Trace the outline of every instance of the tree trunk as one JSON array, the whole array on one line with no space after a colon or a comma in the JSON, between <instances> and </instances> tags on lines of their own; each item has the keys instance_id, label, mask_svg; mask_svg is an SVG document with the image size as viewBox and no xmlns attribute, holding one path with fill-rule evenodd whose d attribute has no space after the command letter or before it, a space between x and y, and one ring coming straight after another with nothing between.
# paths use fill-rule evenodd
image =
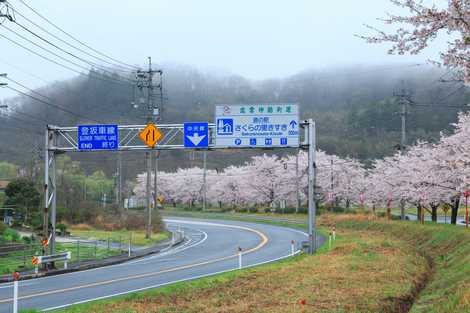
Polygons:
<instances>
[{"instance_id":1,"label":"tree trunk","mask_svg":"<svg viewBox=\"0 0 470 313\"><path fill-rule=\"evenodd\" d=\"M451 224L452 224L456 225L457 221L458 210L460 203L460 199L461 198L457 197L452 201L451 219Z\"/></svg>"},{"instance_id":2,"label":"tree trunk","mask_svg":"<svg viewBox=\"0 0 470 313\"><path fill-rule=\"evenodd\" d=\"M439 205L440 204L430 204L431 208L431 214L432 222L436 222L437 224L437 212Z\"/></svg>"},{"instance_id":3,"label":"tree trunk","mask_svg":"<svg viewBox=\"0 0 470 313\"><path fill-rule=\"evenodd\" d=\"M418 203L417 208L417 221L420 222L421 222L422 211L423 209L420 203L419 205Z\"/></svg>"},{"instance_id":4,"label":"tree trunk","mask_svg":"<svg viewBox=\"0 0 470 313\"><path fill-rule=\"evenodd\" d=\"M405 201L406 200L402 199L400 201L400 212L401 220L405 220L406 219L405 214Z\"/></svg>"}]
</instances>

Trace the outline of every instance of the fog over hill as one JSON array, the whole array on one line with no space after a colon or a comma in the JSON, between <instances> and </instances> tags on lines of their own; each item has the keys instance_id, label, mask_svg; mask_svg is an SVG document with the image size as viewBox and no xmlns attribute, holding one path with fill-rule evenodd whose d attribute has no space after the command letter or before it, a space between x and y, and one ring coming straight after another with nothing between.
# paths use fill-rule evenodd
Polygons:
<instances>
[{"instance_id":1,"label":"fog over hill","mask_svg":"<svg viewBox=\"0 0 470 313\"><path fill-rule=\"evenodd\" d=\"M249 80L237 74L206 72L187 65L164 65L164 94L163 121L169 123L192 121L212 121L216 104L230 103L291 102L299 104L303 119L309 117L316 119L319 148L329 153L358 158L365 161L391 154L400 140L400 107L393 95L401 89L402 82L416 104L436 105L435 107L411 106L408 117L409 143L418 139L435 140L441 130L450 130L459 110L443 107L449 105L461 105L470 102L470 93L458 83L439 83L440 78L450 76L443 69L417 64L339 67L319 70L307 70L291 77L258 81ZM87 76L54 83L28 94L44 102L21 96L3 101L15 110L1 117L0 134L0 159L23 165L31 163L31 151L43 146L45 122L61 126L93 123L88 118L105 122L125 124L144 123L145 108L133 108L134 92L131 84L116 84L100 73L94 72ZM163 152L160 167L164 170L201 164L202 157L198 153L178 152ZM91 158L92 154L74 154L73 158L82 161L85 169L90 172L102 166L109 176L115 171L116 154L110 153ZM252 153L262 153L267 151L241 153L231 152L211 152L208 157L209 167L214 168L233 163L243 163ZM144 168L143 153L128 152L124 157L126 176L133 177ZM45 103L57 104L69 111L65 112ZM104 80L94 78L100 75ZM10 85L22 90L20 86Z\"/></svg>"}]
</instances>

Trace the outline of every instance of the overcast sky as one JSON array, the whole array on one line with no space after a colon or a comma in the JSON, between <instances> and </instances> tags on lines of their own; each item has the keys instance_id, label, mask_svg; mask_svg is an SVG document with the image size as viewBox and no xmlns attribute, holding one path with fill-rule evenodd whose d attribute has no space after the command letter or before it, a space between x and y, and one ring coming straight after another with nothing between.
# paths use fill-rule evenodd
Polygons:
<instances>
[{"instance_id":1,"label":"overcast sky","mask_svg":"<svg viewBox=\"0 0 470 313\"><path fill-rule=\"evenodd\" d=\"M439 41L424 53L418 56L391 56L386 53L387 45L370 45L353 35L369 33L362 23L367 23L384 28L375 18L384 16L387 11L398 12L387 0L348 0L326 1L304 0L234 0L230 1L212 0L119 0L87 0L75 1L53 0L23 0L53 22L93 47L118 59L133 64L143 64L148 56L152 56L156 63L179 63L191 65L204 70L220 70L242 75L251 79L260 79L289 76L305 69L358 64L383 64L413 62L419 63L431 58L437 59L437 51L445 45ZM47 62L0 38L0 73L5 72L32 87L39 86L45 82L71 77L75 74ZM10 0L11 4L21 13L48 29L54 29L35 15L18 0ZM38 76L33 78L4 63L5 61ZM21 41L1 26L0 33ZM6 21L7 26L27 36L28 34ZM6 89L1 89L0 94L6 95ZM63 38L69 40L62 34L58 33Z\"/></svg>"}]
</instances>

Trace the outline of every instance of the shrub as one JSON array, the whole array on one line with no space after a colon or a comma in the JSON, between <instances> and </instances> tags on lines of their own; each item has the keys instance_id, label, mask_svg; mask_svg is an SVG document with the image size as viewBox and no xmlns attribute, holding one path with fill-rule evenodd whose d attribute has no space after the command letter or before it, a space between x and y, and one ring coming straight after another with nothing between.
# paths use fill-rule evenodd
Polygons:
<instances>
[{"instance_id":1,"label":"shrub","mask_svg":"<svg viewBox=\"0 0 470 313\"><path fill-rule=\"evenodd\" d=\"M63 224L64 223L60 223L56 225L56 229L60 230L61 235L63 235L63 237L66 233L67 225Z\"/></svg>"},{"instance_id":2,"label":"shrub","mask_svg":"<svg viewBox=\"0 0 470 313\"><path fill-rule=\"evenodd\" d=\"M19 242L21 239L20 234L15 230L11 228L7 228L3 233L3 237L5 241L10 242Z\"/></svg>"},{"instance_id":3,"label":"shrub","mask_svg":"<svg viewBox=\"0 0 470 313\"><path fill-rule=\"evenodd\" d=\"M2 222L0 222L0 234L4 234L2 233L7 229L7 225Z\"/></svg>"},{"instance_id":4,"label":"shrub","mask_svg":"<svg viewBox=\"0 0 470 313\"><path fill-rule=\"evenodd\" d=\"M23 236L22 239L25 244L31 244L32 240L33 239L29 236Z\"/></svg>"}]
</instances>

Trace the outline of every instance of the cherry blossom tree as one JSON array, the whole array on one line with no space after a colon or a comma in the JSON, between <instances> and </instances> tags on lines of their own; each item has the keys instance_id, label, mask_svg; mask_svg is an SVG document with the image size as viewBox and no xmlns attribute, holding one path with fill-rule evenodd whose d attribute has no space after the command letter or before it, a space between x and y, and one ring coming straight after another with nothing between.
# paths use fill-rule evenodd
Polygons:
<instances>
[{"instance_id":1,"label":"cherry blossom tree","mask_svg":"<svg viewBox=\"0 0 470 313\"><path fill-rule=\"evenodd\" d=\"M459 70L466 85L470 85L470 3L466 0L448 0L446 5L439 7L435 5L425 5L421 0L390 0L394 5L409 10L410 15L398 15L390 14L382 20L385 24L399 25L394 33L388 33L371 26L366 26L377 32L377 36L364 37L369 43L377 43L388 42L392 43L392 47L389 51L390 55L396 53L401 55L406 53L417 54L427 48L430 42L443 33L448 37L448 48L440 54L441 62L434 62L443 65L447 67Z\"/></svg>"},{"instance_id":2,"label":"cherry blossom tree","mask_svg":"<svg viewBox=\"0 0 470 313\"><path fill-rule=\"evenodd\" d=\"M375 161L372 167L367 169L357 160L327 154L322 151L317 151L316 165L316 198L319 204L328 205L341 205L348 208L352 205L387 208L389 215L393 206L400 206L403 214L406 207L416 207L418 216L422 215L425 210L429 211L433 220L437 221L437 210L442 204L452 205L452 223L456 222L458 210L462 195L470 187L470 113L461 114L455 126L455 130L451 135L441 134L441 139L436 143L419 142L404 151ZM207 199L212 205L225 206L232 208L261 205L273 206L284 200L289 206L295 206L297 199L297 185L302 205L306 205L308 189L307 178L308 156L306 152L302 151L295 155L288 155L281 158L274 155L263 155L252 157L250 161L241 166L230 166L219 172L207 170ZM203 169L195 167L187 169L179 169L174 172L159 172L158 195L163 195L168 201L192 206L197 202L201 203L203 190ZM137 196L144 199L145 193L146 174L139 174L134 192ZM296 173L297 158L299 167Z\"/></svg>"}]
</instances>

